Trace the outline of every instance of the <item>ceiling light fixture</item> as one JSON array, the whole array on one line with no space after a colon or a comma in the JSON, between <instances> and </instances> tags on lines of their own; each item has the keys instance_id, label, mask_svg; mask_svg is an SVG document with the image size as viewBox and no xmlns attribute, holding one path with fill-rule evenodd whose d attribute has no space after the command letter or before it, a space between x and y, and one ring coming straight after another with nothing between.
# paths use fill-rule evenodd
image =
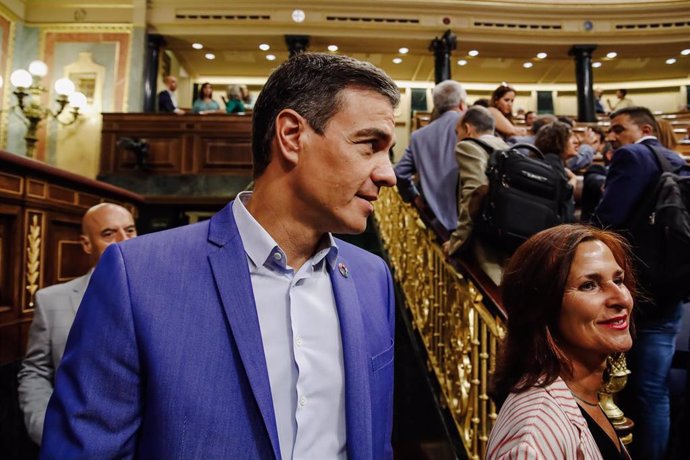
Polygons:
<instances>
[{"instance_id":1,"label":"ceiling light fixture","mask_svg":"<svg viewBox=\"0 0 690 460\"><path fill-rule=\"evenodd\" d=\"M527 69L532 68L534 64L531 62L524 62L523 65L523 67Z\"/></svg>"},{"instance_id":2,"label":"ceiling light fixture","mask_svg":"<svg viewBox=\"0 0 690 460\"><path fill-rule=\"evenodd\" d=\"M300 9L294 9L291 15L293 21L297 23L301 23L305 21L306 15L304 11Z\"/></svg>"},{"instance_id":3,"label":"ceiling light fixture","mask_svg":"<svg viewBox=\"0 0 690 460\"><path fill-rule=\"evenodd\" d=\"M617 57L617 52L611 51L606 54L606 57L610 59L613 59Z\"/></svg>"},{"instance_id":4,"label":"ceiling light fixture","mask_svg":"<svg viewBox=\"0 0 690 460\"><path fill-rule=\"evenodd\" d=\"M470 50L468 53L469 56L475 57L479 55L479 51L477 50Z\"/></svg>"},{"instance_id":5,"label":"ceiling light fixture","mask_svg":"<svg viewBox=\"0 0 690 460\"><path fill-rule=\"evenodd\" d=\"M673 64L674 64L678 61L674 58L670 58L665 61L667 65L668 64L670 65Z\"/></svg>"},{"instance_id":6,"label":"ceiling light fixture","mask_svg":"<svg viewBox=\"0 0 690 460\"><path fill-rule=\"evenodd\" d=\"M192 47L197 50L203 49L203 44L197 42L192 44Z\"/></svg>"},{"instance_id":7,"label":"ceiling light fixture","mask_svg":"<svg viewBox=\"0 0 690 460\"><path fill-rule=\"evenodd\" d=\"M602 65L602 63L600 62L593 62L592 65L593 68L600 68Z\"/></svg>"},{"instance_id":8,"label":"ceiling light fixture","mask_svg":"<svg viewBox=\"0 0 690 460\"><path fill-rule=\"evenodd\" d=\"M690 49L685 49L680 52L681 55L686 56L690 55Z\"/></svg>"},{"instance_id":9,"label":"ceiling light fixture","mask_svg":"<svg viewBox=\"0 0 690 460\"><path fill-rule=\"evenodd\" d=\"M548 54L545 52L540 52L535 56L539 59L543 59L547 58Z\"/></svg>"},{"instance_id":10,"label":"ceiling light fixture","mask_svg":"<svg viewBox=\"0 0 690 460\"><path fill-rule=\"evenodd\" d=\"M337 45L330 45L327 47L329 51L334 52L338 51L338 49L339 49Z\"/></svg>"},{"instance_id":11,"label":"ceiling light fixture","mask_svg":"<svg viewBox=\"0 0 690 460\"><path fill-rule=\"evenodd\" d=\"M263 43L259 45L259 49L263 51L267 51L270 50L270 45L265 43Z\"/></svg>"},{"instance_id":12,"label":"ceiling light fixture","mask_svg":"<svg viewBox=\"0 0 690 460\"><path fill-rule=\"evenodd\" d=\"M467 65L468 61L464 59L461 59L457 61L457 64L461 66L463 66Z\"/></svg>"},{"instance_id":13,"label":"ceiling light fixture","mask_svg":"<svg viewBox=\"0 0 690 460\"><path fill-rule=\"evenodd\" d=\"M403 62L402 58L398 57L395 58L393 58L392 61L394 64L399 64Z\"/></svg>"},{"instance_id":14,"label":"ceiling light fixture","mask_svg":"<svg viewBox=\"0 0 690 460\"><path fill-rule=\"evenodd\" d=\"M402 48L398 48L400 49L398 50L400 54L407 54L409 51L409 49L405 47L400 47Z\"/></svg>"},{"instance_id":15,"label":"ceiling light fixture","mask_svg":"<svg viewBox=\"0 0 690 460\"><path fill-rule=\"evenodd\" d=\"M266 54L266 59L270 61L274 61L276 58L276 56L272 54L268 54L267 56Z\"/></svg>"},{"instance_id":16,"label":"ceiling light fixture","mask_svg":"<svg viewBox=\"0 0 690 460\"><path fill-rule=\"evenodd\" d=\"M216 58L215 54L211 53L206 53L205 56L206 59L210 60L214 60Z\"/></svg>"}]
</instances>

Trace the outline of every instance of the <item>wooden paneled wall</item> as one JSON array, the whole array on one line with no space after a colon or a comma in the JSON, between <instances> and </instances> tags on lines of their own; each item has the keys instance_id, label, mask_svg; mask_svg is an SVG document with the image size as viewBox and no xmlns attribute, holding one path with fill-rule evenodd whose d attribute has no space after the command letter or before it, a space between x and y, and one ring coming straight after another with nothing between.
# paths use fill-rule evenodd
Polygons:
<instances>
[{"instance_id":1,"label":"wooden paneled wall","mask_svg":"<svg viewBox=\"0 0 690 460\"><path fill-rule=\"evenodd\" d=\"M137 170L136 156L117 143L125 137L137 141L145 140L149 146L148 159L148 174L166 175L203 175L248 174L252 168L251 139L251 116L225 115L187 115L136 113L103 113L103 121L100 175L127 174Z\"/></svg>"},{"instance_id":2,"label":"wooden paneled wall","mask_svg":"<svg viewBox=\"0 0 690 460\"><path fill-rule=\"evenodd\" d=\"M104 183L84 178L49 166L44 163L6 152L0 151L0 365L21 358L25 352L27 334L33 315L35 292L41 288L70 280L86 273L90 267L88 259L81 249L79 239L81 232L81 218L89 207L104 201L119 203L131 210L135 216L143 200L140 196Z\"/></svg>"}]
</instances>

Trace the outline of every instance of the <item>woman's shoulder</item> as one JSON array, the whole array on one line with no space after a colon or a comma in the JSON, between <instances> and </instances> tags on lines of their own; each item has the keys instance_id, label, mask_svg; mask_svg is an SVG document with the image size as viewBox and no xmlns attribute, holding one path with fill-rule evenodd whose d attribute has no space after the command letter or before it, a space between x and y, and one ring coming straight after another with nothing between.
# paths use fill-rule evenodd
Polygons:
<instances>
[{"instance_id":1,"label":"woman's shoulder","mask_svg":"<svg viewBox=\"0 0 690 460\"><path fill-rule=\"evenodd\" d=\"M571 458L567 456L579 443L579 433L569 413L572 405L571 397L561 386L561 381L544 387L533 387L523 392L510 394L501 409L489 440L488 458L510 457L512 452L535 451L537 458Z\"/></svg>"}]
</instances>

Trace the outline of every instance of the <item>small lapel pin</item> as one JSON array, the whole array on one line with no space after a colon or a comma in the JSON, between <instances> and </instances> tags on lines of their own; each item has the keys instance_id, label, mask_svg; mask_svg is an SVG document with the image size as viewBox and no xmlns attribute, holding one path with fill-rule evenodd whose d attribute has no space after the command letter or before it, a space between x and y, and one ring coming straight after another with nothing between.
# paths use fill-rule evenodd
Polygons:
<instances>
[{"instance_id":1,"label":"small lapel pin","mask_svg":"<svg viewBox=\"0 0 690 460\"><path fill-rule=\"evenodd\" d=\"M347 267L344 263L343 264L342 262L338 264L338 268L342 276L346 278L349 277L349 271Z\"/></svg>"}]
</instances>

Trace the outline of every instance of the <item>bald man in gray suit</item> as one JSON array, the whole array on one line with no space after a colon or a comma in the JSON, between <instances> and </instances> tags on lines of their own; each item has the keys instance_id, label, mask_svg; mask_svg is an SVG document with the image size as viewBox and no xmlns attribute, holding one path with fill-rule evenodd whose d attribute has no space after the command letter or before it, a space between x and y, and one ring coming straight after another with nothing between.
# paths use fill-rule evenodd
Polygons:
<instances>
[{"instance_id":1,"label":"bald man in gray suit","mask_svg":"<svg viewBox=\"0 0 690 460\"><path fill-rule=\"evenodd\" d=\"M68 334L77 310L88 285L93 269L87 274L65 283L51 286L40 290L36 293L34 317L29 332L27 352L18 375L19 383L19 403L24 415L25 424L30 438L40 446L47 405L52 394L55 374L63 354ZM102 203L89 209L82 219L81 245L85 253L89 255L92 267L94 267L107 245L137 236L132 215L127 209L114 204Z\"/></svg>"}]
</instances>

